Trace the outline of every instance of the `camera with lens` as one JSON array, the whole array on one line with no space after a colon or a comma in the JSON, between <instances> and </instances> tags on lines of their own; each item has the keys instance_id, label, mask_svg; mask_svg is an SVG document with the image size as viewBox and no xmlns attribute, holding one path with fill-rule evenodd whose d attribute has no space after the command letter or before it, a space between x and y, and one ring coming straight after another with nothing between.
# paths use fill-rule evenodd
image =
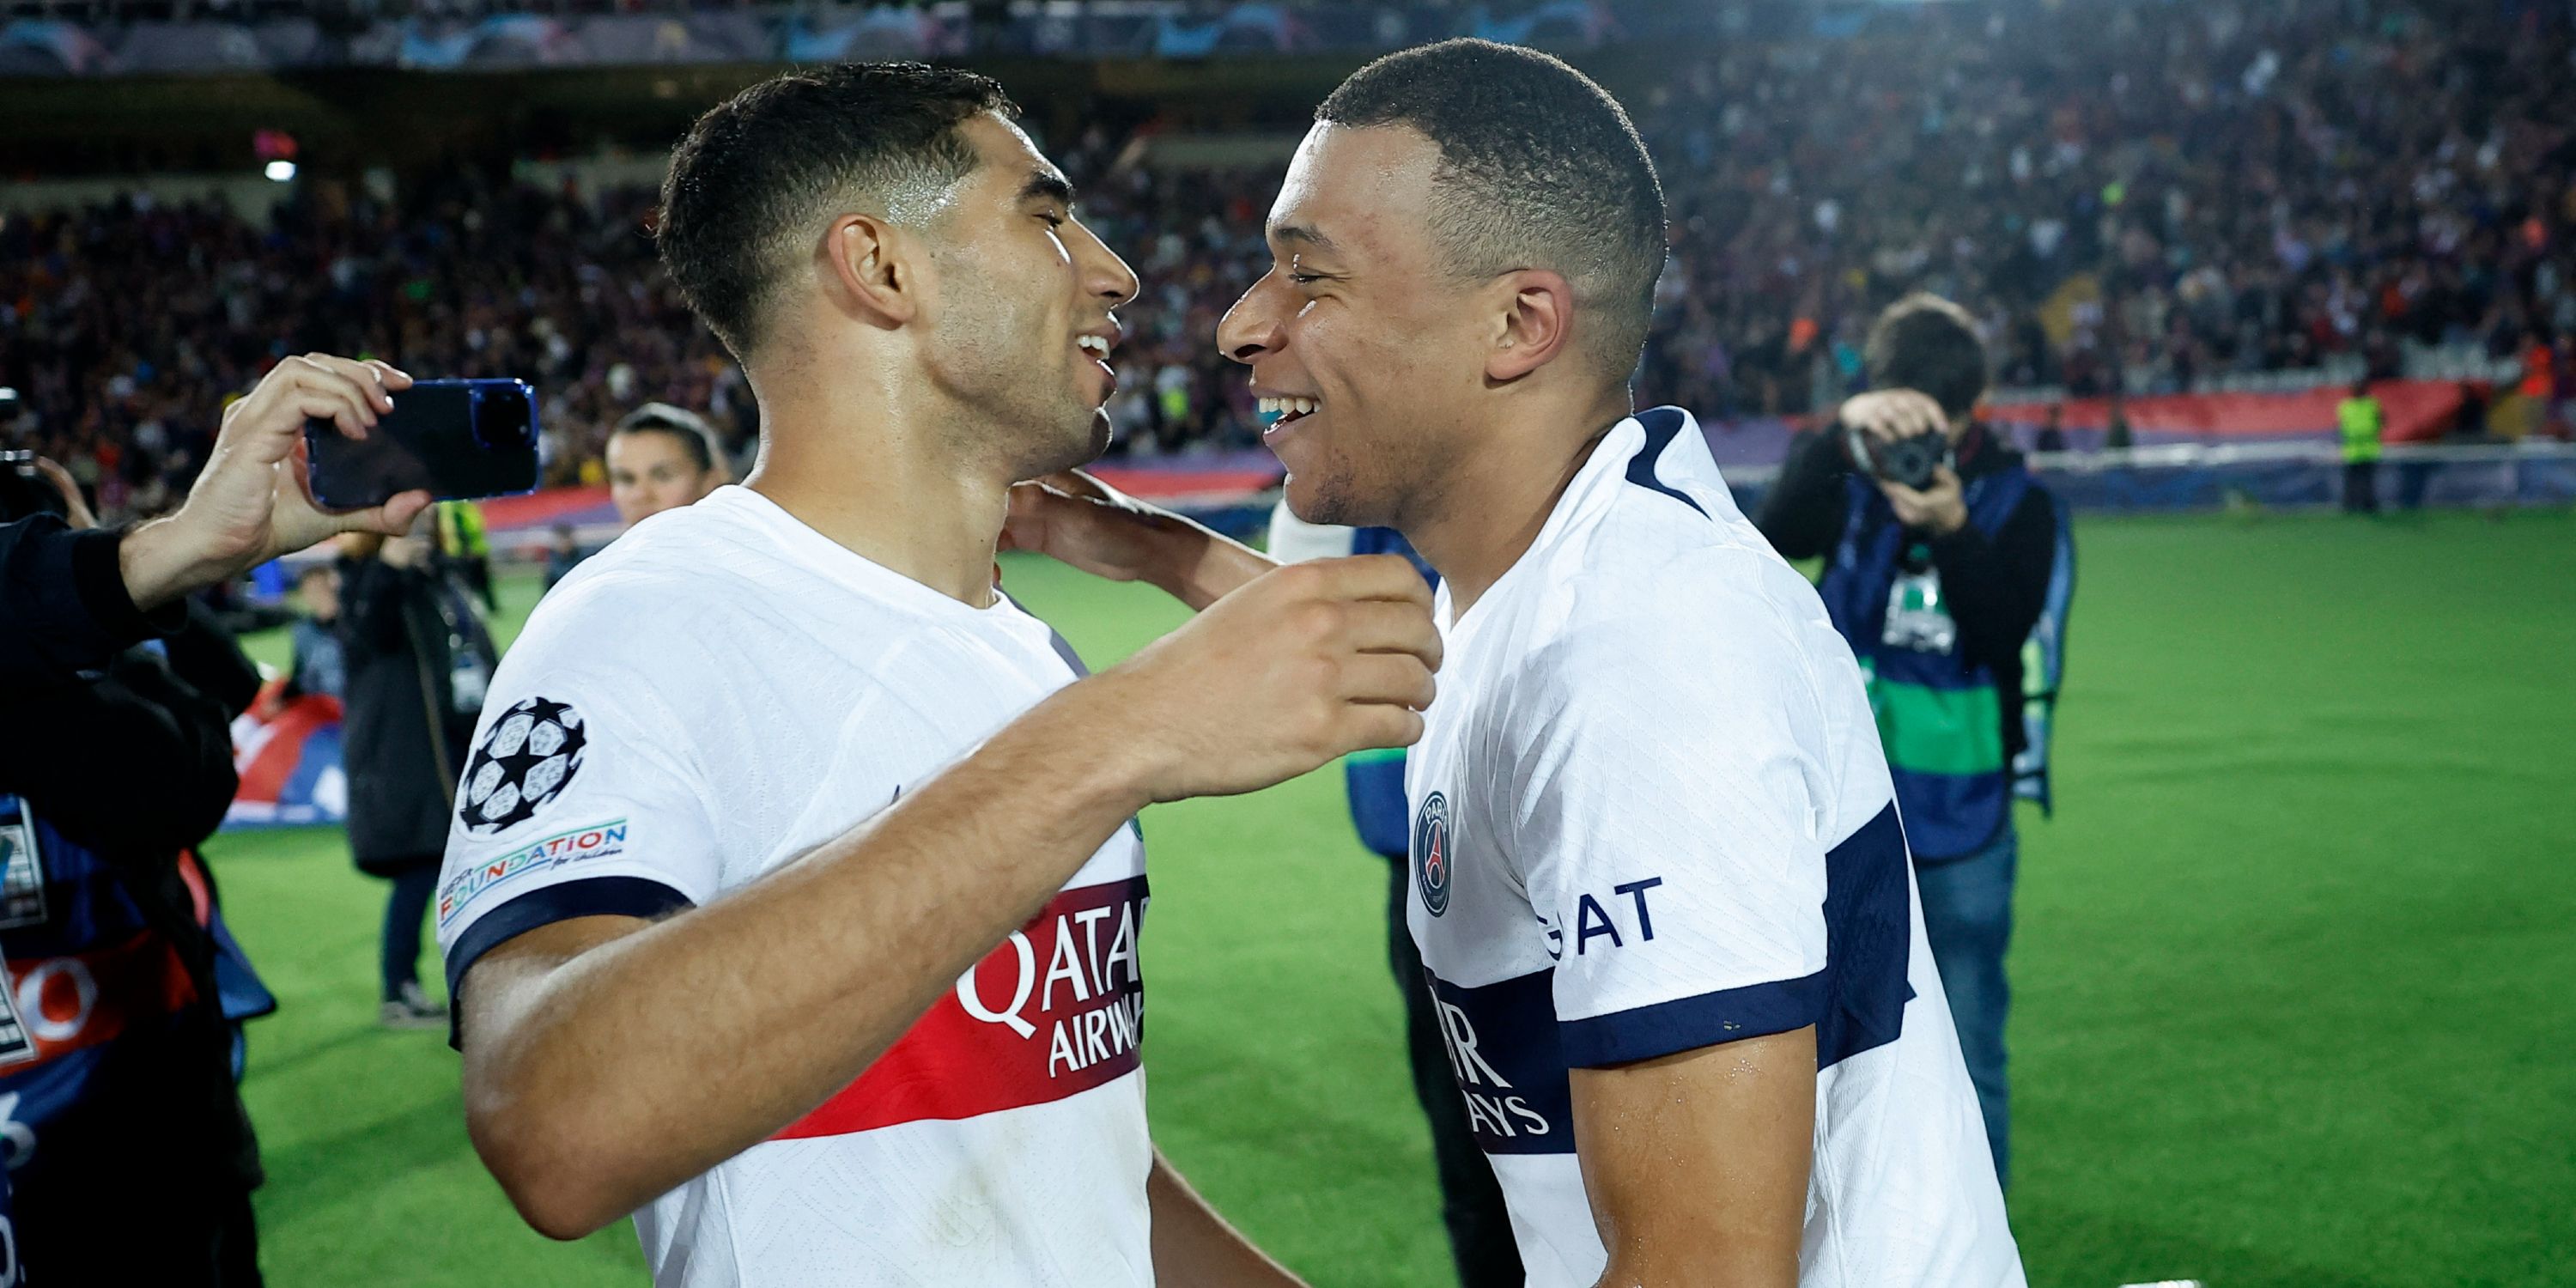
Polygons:
<instances>
[{"instance_id":1,"label":"camera with lens","mask_svg":"<svg viewBox=\"0 0 2576 1288\"><path fill-rule=\"evenodd\" d=\"M1952 445L1947 436L1937 430L1891 441L1882 441L1855 428L1848 431L1852 455L1866 470L1877 478L1919 491L1931 486L1939 468L1955 465Z\"/></svg>"},{"instance_id":2,"label":"camera with lens","mask_svg":"<svg viewBox=\"0 0 2576 1288\"><path fill-rule=\"evenodd\" d=\"M36 464L37 453L24 450L0 451L0 522L13 523L42 513L67 518L68 508L61 494Z\"/></svg>"}]
</instances>

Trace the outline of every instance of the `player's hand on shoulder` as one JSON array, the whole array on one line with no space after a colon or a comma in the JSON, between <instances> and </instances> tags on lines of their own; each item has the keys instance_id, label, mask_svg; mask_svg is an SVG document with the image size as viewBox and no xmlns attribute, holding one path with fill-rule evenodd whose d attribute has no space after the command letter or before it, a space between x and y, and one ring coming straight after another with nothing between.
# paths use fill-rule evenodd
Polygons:
<instances>
[{"instance_id":1,"label":"player's hand on shoulder","mask_svg":"<svg viewBox=\"0 0 2576 1288\"><path fill-rule=\"evenodd\" d=\"M1178 517L1128 496L1081 470L1067 470L1013 486L999 549L1035 552L1112 581L1144 580L1166 556L1164 550Z\"/></svg>"},{"instance_id":2,"label":"player's hand on shoulder","mask_svg":"<svg viewBox=\"0 0 2576 1288\"><path fill-rule=\"evenodd\" d=\"M1148 792L1160 800L1255 790L1295 776L1357 749L1410 745L1423 734L1423 712L1433 700L1441 646L1431 615L1432 593L1410 563L1399 557L1376 555L1309 562L1271 570L1226 595L1184 626L1100 678L1116 697L1119 737L1137 739Z\"/></svg>"}]
</instances>

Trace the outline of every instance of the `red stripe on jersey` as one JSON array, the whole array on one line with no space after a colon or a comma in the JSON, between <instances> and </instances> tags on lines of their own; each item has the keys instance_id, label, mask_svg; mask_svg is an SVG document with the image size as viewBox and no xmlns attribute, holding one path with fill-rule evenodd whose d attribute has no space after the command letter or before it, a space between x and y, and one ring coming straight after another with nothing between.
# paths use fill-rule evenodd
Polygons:
<instances>
[{"instance_id":1,"label":"red stripe on jersey","mask_svg":"<svg viewBox=\"0 0 2576 1288\"><path fill-rule=\"evenodd\" d=\"M851 1134L913 1121L962 1119L1067 1098L1136 1070L1143 1002L1136 947L1149 894L1144 876L1065 891L987 956L848 1087L771 1138L780 1140Z\"/></svg>"}]
</instances>

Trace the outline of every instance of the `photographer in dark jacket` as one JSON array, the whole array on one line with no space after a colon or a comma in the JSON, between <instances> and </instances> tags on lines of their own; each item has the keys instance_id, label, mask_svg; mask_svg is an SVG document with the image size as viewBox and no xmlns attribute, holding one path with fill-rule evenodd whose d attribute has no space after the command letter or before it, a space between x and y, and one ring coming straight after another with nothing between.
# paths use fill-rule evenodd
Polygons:
<instances>
[{"instance_id":1,"label":"photographer in dark jacket","mask_svg":"<svg viewBox=\"0 0 2576 1288\"><path fill-rule=\"evenodd\" d=\"M260 1283L250 1193L261 1181L255 1138L234 1088L234 1037L218 997L215 887L194 850L220 823L236 787L228 726L258 692L259 675L205 614L174 606L155 641L108 655L98 667L13 677L8 687L8 737L0 739L0 946L8 975L0 994L0 1096L6 1102L18 1249L40 1283L252 1286ZM14 472L0 491L0 516L24 523L35 510L70 534L90 527L77 490L51 468L30 472L56 495Z\"/></svg>"},{"instance_id":2,"label":"photographer in dark jacket","mask_svg":"<svg viewBox=\"0 0 2576 1288\"><path fill-rule=\"evenodd\" d=\"M1819 589L1836 627L1851 645L1868 682L1916 870L1925 924L1984 1115L1999 1176L2008 1176L2008 1120L2003 1036L2008 997L2004 967L2018 854L2012 814L2012 761L2024 747L2022 650L2043 610L2058 549L2057 509L2016 452L1972 417L1986 383L1986 354L1965 313L1944 299L1914 294L1890 307L1873 326L1864 356L1872 391L1844 402L1834 427L1797 439L1756 523L1784 558L1827 558Z\"/></svg>"},{"instance_id":3,"label":"photographer in dark jacket","mask_svg":"<svg viewBox=\"0 0 2576 1288\"><path fill-rule=\"evenodd\" d=\"M392 880L381 944L382 1022L391 1027L444 1027L447 1010L429 1000L418 979L423 918L436 885L457 786L497 654L470 590L422 536L343 538L339 628L345 654L344 740L349 787L348 834L360 870Z\"/></svg>"}]
</instances>

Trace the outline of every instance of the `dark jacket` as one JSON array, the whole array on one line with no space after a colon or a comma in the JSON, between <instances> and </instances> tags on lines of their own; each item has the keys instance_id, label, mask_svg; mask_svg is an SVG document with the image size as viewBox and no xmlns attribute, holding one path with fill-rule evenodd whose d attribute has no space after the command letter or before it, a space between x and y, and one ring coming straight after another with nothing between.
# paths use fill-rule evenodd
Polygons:
<instances>
[{"instance_id":1,"label":"dark jacket","mask_svg":"<svg viewBox=\"0 0 2576 1288\"><path fill-rule=\"evenodd\" d=\"M2007 759L2024 749L2021 650L2042 613L2055 555L2056 514L2047 492L2034 486L1991 541L1970 525L1928 544L1957 631L1961 656L1989 667L2002 694L2002 731ZM1756 525L1784 558L1799 560L1831 555L1847 522L1845 481L1853 468L1839 430L1801 434L1793 441L1782 471L1761 504ZM1958 466L1963 482L2003 470L2020 461L2021 455L1980 424L1961 440Z\"/></svg>"},{"instance_id":2,"label":"dark jacket","mask_svg":"<svg viewBox=\"0 0 2576 1288\"><path fill-rule=\"evenodd\" d=\"M112 656L93 676L17 687L0 744L0 791L19 793L50 830L46 921L0 932L0 952L25 969L45 959L160 939L184 971L193 997L171 1012L135 1012L121 1034L33 1068L38 1084L12 1090L39 1139L38 1153L18 1175L17 1216L30 1263L51 1266L98 1265L101 1249L62 1246L91 1214L183 1203L193 1209L248 1190L260 1181L256 1142L232 1081L232 1033L218 1006L214 941L199 908L215 901L210 872L181 853L202 843L219 825L236 788L228 726L258 692L259 675L207 616L181 608L178 629L159 649L136 647Z\"/></svg>"},{"instance_id":3,"label":"dark jacket","mask_svg":"<svg viewBox=\"0 0 2576 1288\"><path fill-rule=\"evenodd\" d=\"M0 526L0 691L43 677L59 678L104 666L121 650L146 638L177 630L185 612L177 605L148 616L135 609L118 563L122 530L70 531L57 516L36 515Z\"/></svg>"},{"instance_id":4,"label":"dark jacket","mask_svg":"<svg viewBox=\"0 0 2576 1288\"><path fill-rule=\"evenodd\" d=\"M466 759L482 695L456 692L458 662L472 658L487 679L497 656L468 592L436 564L402 569L375 559L343 559L339 632L345 648L344 756L349 788L348 835L359 868L386 877L439 860L445 847L454 788Z\"/></svg>"}]
</instances>

